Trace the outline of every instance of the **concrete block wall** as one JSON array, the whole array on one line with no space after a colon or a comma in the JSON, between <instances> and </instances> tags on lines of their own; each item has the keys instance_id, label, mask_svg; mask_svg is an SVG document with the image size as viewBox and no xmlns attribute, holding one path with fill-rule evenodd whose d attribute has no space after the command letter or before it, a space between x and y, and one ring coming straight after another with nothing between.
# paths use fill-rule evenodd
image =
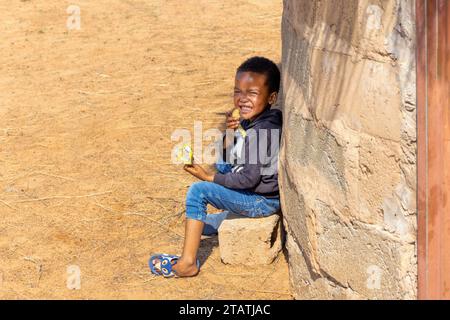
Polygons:
<instances>
[{"instance_id":1,"label":"concrete block wall","mask_svg":"<svg viewBox=\"0 0 450 320\"><path fill-rule=\"evenodd\" d=\"M416 226L416 146L415 17L413 0L285 0L282 24L283 49L282 60L283 84L282 105L284 113L284 126L280 159L280 180L284 221L286 229L291 281L297 299L415 299L417 289Z\"/></svg>"}]
</instances>

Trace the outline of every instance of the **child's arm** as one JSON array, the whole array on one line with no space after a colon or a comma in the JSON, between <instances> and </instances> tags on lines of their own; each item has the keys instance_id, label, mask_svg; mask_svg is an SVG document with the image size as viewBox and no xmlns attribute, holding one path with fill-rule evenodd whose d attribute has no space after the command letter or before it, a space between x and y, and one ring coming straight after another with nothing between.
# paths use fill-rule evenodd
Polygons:
<instances>
[{"instance_id":1,"label":"child's arm","mask_svg":"<svg viewBox=\"0 0 450 320\"><path fill-rule=\"evenodd\" d=\"M214 176L214 174L210 174L205 171L200 165L196 164L191 164L193 165L184 165L183 169L199 179L205 181L213 182Z\"/></svg>"},{"instance_id":2,"label":"child's arm","mask_svg":"<svg viewBox=\"0 0 450 320\"><path fill-rule=\"evenodd\" d=\"M260 182L261 178L261 171L260 166L256 165L250 165L246 164L241 171L235 173L231 172L223 174L221 173L216 173L213 177L213 182L224 186L228 188L237 189L250 189L256 186Z\"/></svg>"},{"instance_id":3,"label":"child's arm","mask_svg":"<svg viewBox=\"0 0 450 320\"><path fill-rule=\"evenodd\" d=\"M237 110L235 109L234 109L229 112L227 112L226 124L226 128L229 129L235 130L239 127L240 123L240 119L233 116L233 110ZM224 144L223 148L224 150L228 148L234 144L234 135L228 136L227 135L225 131L224 138Z\"/></svg>"},{"instance_id":4,"label":"child's arm","mask_svg":"<svg viewBox=\"0 0 450 320\"><path fill-rule=\"evenodd\" d=\"M228 173L224 174L220 173L210 174L205 171L200 165L196 164L190 165L184 165L184 170L201 180L210 182L214 182L229 188L238 189L249 189L257 185L261 178L260 167L257 165L245 165L242 170L237 173Z\"/></svg>"}]
</instances>

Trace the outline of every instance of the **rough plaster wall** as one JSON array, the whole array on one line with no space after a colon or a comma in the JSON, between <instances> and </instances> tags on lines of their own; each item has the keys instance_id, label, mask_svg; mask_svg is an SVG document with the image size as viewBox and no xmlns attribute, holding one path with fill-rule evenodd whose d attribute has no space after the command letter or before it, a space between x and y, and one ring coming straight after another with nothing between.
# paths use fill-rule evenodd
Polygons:
<instances>
[{"instance_id":1,"label":"rough plaster wall","mask_svg":"<svg viewBox=\"0 0 450 320\"><path fill-rule=\"evenodd\" d=\"M415 49L414 0L284 0L283 29L283 87L284 129L280 163L280 177L284 218L288 234L287 239L291 279L296 298L383 299L412 299L416 297L416 170Z\"/></svg>"}]
</instances>

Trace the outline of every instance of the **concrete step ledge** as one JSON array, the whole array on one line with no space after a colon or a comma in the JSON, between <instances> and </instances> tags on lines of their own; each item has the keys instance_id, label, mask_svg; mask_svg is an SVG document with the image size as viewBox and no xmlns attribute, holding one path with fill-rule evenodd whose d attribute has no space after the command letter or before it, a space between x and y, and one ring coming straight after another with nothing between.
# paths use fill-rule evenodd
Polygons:
<instances>
[{"instance_id":1,"label":"concrete step ledge","mask_svg":"<svg viewBox=\"0 0 450 320\"><path fill-rule=\"evenodd\" d=\"M258 265L267 265L272 263L282 249L282 222L279 214L274 214L268 217L256 218L250 218L243 216L230 214L222 223L218 232L220 254L222 261L227 264Z\"/></svg>"}]
</instances>

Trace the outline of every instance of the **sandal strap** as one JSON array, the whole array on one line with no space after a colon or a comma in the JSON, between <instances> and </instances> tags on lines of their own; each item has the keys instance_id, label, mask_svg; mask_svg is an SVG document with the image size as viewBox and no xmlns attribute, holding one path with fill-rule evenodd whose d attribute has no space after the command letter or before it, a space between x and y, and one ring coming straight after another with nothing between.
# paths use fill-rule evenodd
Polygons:
<instances>
[{"instance_id":1,"label":"sandal strap","mask_svg":"<svg viewBox=\"0 0 450 320\"><path fill-rule=\"evenodd\" d=\"M171 261L178 260L180 257L176 255L162 254L156 254L151 257L149 261L149 265L152 272L153 273L157 275L162 275L165 277L171 277L176 276L176 274L172 268L173 265ZM159 259L159 263L155 264L153 264L154 259Z\"/></svg>"}]
</instances>

